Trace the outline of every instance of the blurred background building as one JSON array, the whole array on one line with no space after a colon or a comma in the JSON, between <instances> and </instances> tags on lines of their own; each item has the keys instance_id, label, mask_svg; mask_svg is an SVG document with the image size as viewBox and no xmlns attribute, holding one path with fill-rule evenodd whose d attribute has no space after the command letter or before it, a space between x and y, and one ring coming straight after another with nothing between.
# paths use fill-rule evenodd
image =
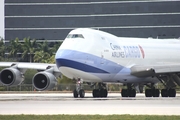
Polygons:
<instances>
[{"instance_id":1,"label":"blurred background building","mask_svg":"<svg viewBox=\"0 0 180 120\"><path fill-rule=\"evenodd\" d=\"M172 0L138 0L136 1L116 0L55 0L5 0L5 41L7 42L17 37L21 40L25 37L29 37L41 40L48 40L48 42L62 40L65 38L69 31L75 28L86 27L94 28L109 32L118 36L125 37L141 37L145 38L150 37L157 38L178 38L180 35L180 1Z\"/></svg>"}]
</instances>

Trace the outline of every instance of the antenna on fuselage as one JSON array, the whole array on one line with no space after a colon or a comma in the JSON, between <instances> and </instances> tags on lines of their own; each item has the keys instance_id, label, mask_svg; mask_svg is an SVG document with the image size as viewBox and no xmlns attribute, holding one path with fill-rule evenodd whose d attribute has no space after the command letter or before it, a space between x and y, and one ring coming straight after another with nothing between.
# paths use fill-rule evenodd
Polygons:
<instances>
[{"instance_id":1,"label":"antenna on fuselage","mask_svg":"<svg viewBox=\"0 0 180 120\"><path fill-rule=\"evenodd\" d=\"M90 29L99 30L99 28L97 27L93 27Z\"/></svg>"}]
</instances>

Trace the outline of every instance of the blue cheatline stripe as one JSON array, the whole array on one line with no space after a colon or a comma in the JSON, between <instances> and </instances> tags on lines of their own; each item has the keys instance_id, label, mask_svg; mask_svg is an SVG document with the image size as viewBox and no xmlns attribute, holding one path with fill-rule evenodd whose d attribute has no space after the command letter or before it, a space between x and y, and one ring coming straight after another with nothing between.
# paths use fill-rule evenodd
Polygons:
<instances>
[{"instance_id":1,"label":"blue cheatline stripe","mask_svg":"<svg viewBox=\"0 0 180 120\"><path fill-rule=\"evenodd\" d=\"M64 67L62 66L67 67L68 67L83 71L87 72L96 73L110 73L106 71L92 66L82 63L71 60L60 58L58 59L56 59L56 63L58 67Z\"/></svg>"},{"instance_id":2,"label":"blue cheatline stripe","mask_svg":"<svg viewBox=\"0 0 180 120\"><path fill-rule=\"evenodd\" d=\"M65 66L80 70L82 70L86 72L99 73L103 73L114 74L118 73L124 68L123 66L111 61L107 59L102 58L98 56L96 56L92 54L87 53L73 50L65 49L61 49L57 51L56 56L56 63L58 68L62 66ZM102 63L103 61L103 65Z\"/></svg>"}]
</instances>

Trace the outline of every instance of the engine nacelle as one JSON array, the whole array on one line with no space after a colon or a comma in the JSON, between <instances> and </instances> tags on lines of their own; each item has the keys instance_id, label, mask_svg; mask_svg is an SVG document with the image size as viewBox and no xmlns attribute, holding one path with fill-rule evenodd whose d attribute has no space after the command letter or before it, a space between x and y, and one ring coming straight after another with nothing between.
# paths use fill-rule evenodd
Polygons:
<instances>
[{"instance_id":1,"label":"engine nacelle","mask_svg":"<svg viewBox=\"0 0 180 120\"><path fill-rule=\"evenodd\" d=\"M57 83L56 77L51 73L44 71L42 72L38 72L40 73L35 74L32 80L33 85L36 89L41 91L44 90L48 90L54 88Z\"/></svg>"},{"instance_id":2,"label":"engine nacelle","mask_svg":"<svg viewBox=\"0 0 180 120\"><path fill-rule=\"evenodd\" d=\"M17 85L21 84L21 83L24 79L24 77L20 71L18 69L14 68L6 68L2 70L0 74L0 81L1 81L3 85L10 86Z\"/></svg>"}]
</instances>

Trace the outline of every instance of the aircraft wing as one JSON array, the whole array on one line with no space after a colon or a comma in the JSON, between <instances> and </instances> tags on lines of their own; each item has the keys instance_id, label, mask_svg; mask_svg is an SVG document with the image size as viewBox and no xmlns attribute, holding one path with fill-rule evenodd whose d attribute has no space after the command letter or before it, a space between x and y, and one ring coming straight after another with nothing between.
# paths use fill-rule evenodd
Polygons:
<instances>
[{"instance_id":1,"label":"aircraft wing","mask_svg":"<svg viewBox=\"0 0 180 120\"><path fill-rule=\"evenodd\" d=\"M37 63L21 62L0 62L0 67L5 67L14 68L19 70L23 73L25 73L27 69L34 69L38 71L38 72L41 71L47 71L51 70L49 71L53 73L53 74L57 74L56 76L60 75L60 72L57 67L56 64L42 63Z\"/></svg>"},{"instance_id":2,"label":"aircraft wing","mask_svg":"<svg viewBox=\"0 0 180 120\"><path fill-rule=\"evenodd\" d=\"M144 65L135 65L131 67L131 74L138 77L145 77L154 76L159 74L174 73L179 73L180 71L180 64L165 64L163 65L146 65L148 66Z\"/></svg>"},{"instance_id":3,"label":"aircraft wing","mask_svg":"<svg viewBox=\"0 0 180 120\"><path fill-rule=\"evenodd\" d=\"M56 66L56 64L41 63L36 63L22 62L0 62L0 67L15 67L19 69L31 69L42 70L46 70L50 68L55 68L53 69L57 72L59 72L59 71Z\"/></svg>"}]
</instances>

